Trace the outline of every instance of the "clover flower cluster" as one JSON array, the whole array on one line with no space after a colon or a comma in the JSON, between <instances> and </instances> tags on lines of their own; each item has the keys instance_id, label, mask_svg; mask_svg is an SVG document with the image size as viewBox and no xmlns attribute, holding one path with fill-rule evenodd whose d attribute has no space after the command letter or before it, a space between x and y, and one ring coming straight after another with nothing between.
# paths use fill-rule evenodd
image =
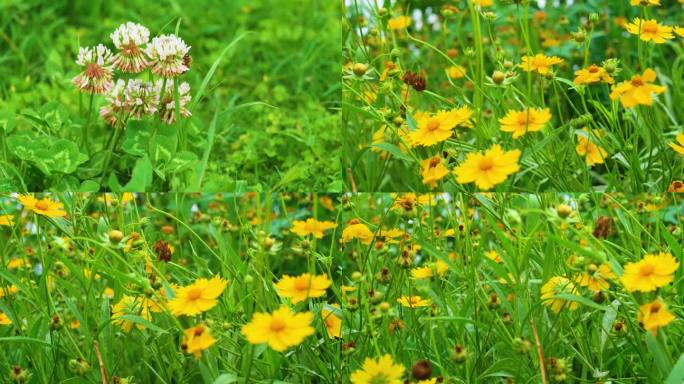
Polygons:
<instances>
[{"instance_id":1,"label":"clover flower cluster","mask_svg":"<svg viewBox=\"0 0 684 384\"><path fill-rule=\"evenodd\" d=\"M162 121L172 125L176 120L174 90L174 82L166 79L177 77L188 71L192 60L188 53L191 48L180 38L172 34L156 36L150 42L150 30L139 24L128 22L119 26L110 36L117 51L114 55L103 43L93 47L80 47L76 63L85 69L71 80L79 90L86 93L104 95L109 104L100 109L100 114L108 124L113 126L124 116L128 119L138 120L145 116L159 112ZM190 115L187 105L191 99L189 83L183 82L178 86L179 104L179 115L186 117ZM114 79L114 69L127 73L138 74L148 69L154 74L163 77L155 81L145 81L138 79Z\"/></svg>"}]
</instances>

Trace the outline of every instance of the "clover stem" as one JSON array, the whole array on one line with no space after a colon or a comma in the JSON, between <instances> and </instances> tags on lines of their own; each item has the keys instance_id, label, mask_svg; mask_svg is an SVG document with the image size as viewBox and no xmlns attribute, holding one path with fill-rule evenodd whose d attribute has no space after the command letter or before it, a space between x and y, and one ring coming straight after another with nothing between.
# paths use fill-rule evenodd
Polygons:
<instances>
[{"instance_id":1,"label":"clover stem","mask_svg":"<svg viewBox=\"0 0 684 384\"><path fill-rule=\"evenodd\" d=\"M91 91L90 96L88 114L87 123L83 125L82 132L82 138L81 142L82 146L86 149L87 154L90 155L89 143L89 139L88 135L91 122L92 118L92 112L94 97L94 93Z\"/></svg>"}]
</instances>

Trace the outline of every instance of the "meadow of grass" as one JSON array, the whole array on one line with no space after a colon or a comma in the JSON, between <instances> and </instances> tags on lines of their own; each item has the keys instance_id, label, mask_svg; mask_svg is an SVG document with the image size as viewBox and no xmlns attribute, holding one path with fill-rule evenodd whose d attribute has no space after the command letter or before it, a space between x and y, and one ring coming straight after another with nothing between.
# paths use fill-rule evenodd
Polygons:
<instances>
[{"instance_id":1,"label":"meadow of grass","mask_svg":"<svg viewBox=\"0 0 684 384\"><path fill-rule=\"evenodd\" d=\"M481 190L520 191L652 191L679 190L683 176L682 88L684 13L682 1L631 0L544 1L471 0L465 1L395 1L347 0L343 29L344 50L343 111L345 143L342 155L346 190L371 191Z\"/></svg>"},{"instance_id":2,"label":"meadow of grass","mask_svg":"<svg viewBox=\"0 0 684 384\"><path fill-rule=\"evenodd\" d=\"M254 194L139 194L109 195L66 193L37 196L5 195L0 198L0 367L2 382L137 383L392 383L619 383L654 382L681 383L684 378L684 348L682 256L684 205L679 195L581 194Z\"/></svg>"},{"instance_id":3,"label":"meadow of grass","mask_svg":"<svg viewBox=\"0 0 684 384\"><path fill-rule=\"evenodd\" d=\"M83 1L2 0L0 8L0 191L154 191L341 190L339 163L340 38L339 7L333 3L308 0L161 1ZM134 79L165 82L167 102L145 108L171 111L166 117L171 123L163 123L159 113L135 117L125 109L112 128L100 115L100 108L109 104L106 95L76 89L71 79L88 68L76 64L80 47L92 47L101 43L116 53L110 34L129 21L150 29L150 40L162 34L175 34L191 47L183 59L190 69L176 77L165 77L147 70L139 74L114 70L114 79ZM187 81L191 100L185 101L182 86Z\"/></svg>"}]
</instances>

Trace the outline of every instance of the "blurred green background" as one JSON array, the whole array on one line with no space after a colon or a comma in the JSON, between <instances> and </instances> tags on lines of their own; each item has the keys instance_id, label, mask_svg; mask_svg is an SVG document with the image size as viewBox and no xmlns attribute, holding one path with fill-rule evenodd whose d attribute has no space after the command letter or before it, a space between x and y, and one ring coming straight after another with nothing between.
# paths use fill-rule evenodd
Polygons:
<instances>
[{"instance_id":1,"label":"blurred green background","mask_svg":"<svg viewBox=\"0 0 684 384\"><path fill-rule=\"evenodd\" d=\"M50 137L75 138L85 118L85 113L79 114L79 93L70 82L80 69L75 63L78 47L103 43L114 50L109 34L118 26L128 21L140 23L149 28L152 36L174 32L179 16L181 20L179 35L191 47L192 67L181 79L190 83L193 94L223 49L241 33L250 31L223 59L210 82L204 97L190 121L190 149L201 157L208 144L206 132L213 118L217 114L216 136L202 185L203 191L260 190L308 190L337 191L341 189L339 153L340 141L340 80L341 14L339 3L322 0L200 0L186 1L0 0L0 113L14 115L14 132L35 131L30 117L53 111L55 102L65 107L51 120L46 132ZM184 190L186 186L181 179L170 178L155 186L156 190ZM108 130L100 118L93 135L108 135ZM62 181L55 189L68 188L68 183ZM120 183L125 183L125 171L121 171ZM87 106L88 96L83 95L81 102ZM96 97L96 103L104 104L103 97ZM26 171L23 163L18 172Z\"/></svg>"}]
</instances>

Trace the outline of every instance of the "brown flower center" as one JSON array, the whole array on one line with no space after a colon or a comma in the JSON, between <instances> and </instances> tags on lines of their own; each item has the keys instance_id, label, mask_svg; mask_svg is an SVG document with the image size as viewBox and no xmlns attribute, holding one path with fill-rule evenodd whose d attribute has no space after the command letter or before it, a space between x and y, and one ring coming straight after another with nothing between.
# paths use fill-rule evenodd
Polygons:
<instances>
[{"instance_id":1,"label":"brown flower center","mask_svg":"<svg viewBox=\"0 0 684 384\"><path fill-rule=\"evenodd\" d=\"M41 201L36 202L35 207L39 209L40 210L47 211L50 207L49 203L50 202L41 200Z\"/></svg>"},{"instance_id":2,"label":"brown flower center","mask_svg":"<svg viewBox=\"0 0 684 384\"><path fill-rule=\"evenodd\" d=\"M640 87L644 85L645 85L645 83L641 77L634 77L631 81L632 86L636 87Z\"/></svg>"},{"instance_id":3,"label":"brown flower center","mask_svg":"<svg viewBox=\"0 0 684 384\"><path fill-rule=\"evenodd\" d=\"M655 267L651 264L645 264L640 267L639 272L641 276L648 276L652 275L655 271Z\"/></svg>"},{"instance_id":4,"label":"brown flower center","mask_svg":"<svg viewBox=\"0 0 684 384\"><path fill-rule=\"evenodd\" d=\"M198 288L194 288L190 290L189 291L187 295L188 299L192 300L196 300L199 299L202 295L202 290Z\"/></svg>"},{"instance_id":5,"label":"brown flower center","mask_svg":"<svg viewBox=\"0 0 684 384\"><path fill-rule=\"evenodd\" d=\"M653 303L650 308L650 313L658 313L662 307L660 303L656 302L657 303Z\"/></svg>"},{"instance_id":6,"label":"brown flower center","mask_svg":"<svg viewBox=\"0 0 684 384\"><path fill-rule=\"evenodd\" d=\"M104 73L103 68L96 64L90 64L86 67L85 72L86 77L95 78L103 77Z\"/></svg>"},{"instance_id":7,"label":"brown flower center","mask_svg":"<svg viewBox=\"0 0 684 384\"><path fill-rule=\"evenodd\" d=\"M309 289L310 283L309 279L303 278L298 278L297 280L296 278L294 285L295 289L301 291L305 291Z\"/></svg>"},{"instance_id":8,"label":"brown flower center","mask_svg":"<svg viewBox=\"0 0 684 384\"><path fill-rule=\"evenodd\" d=\"M440 127L440 121L436 119L432 119L427 123L427 127L428 131L434 131L439 129Z\"/></svg>"},{"instance_id":9,"label":"brown flower center","mask_svg":"<svg viewBox=\"0 0 684 384\"><path fill-rule=\"evenodd\" d=\"M285 322L281 319L277 318L273 318L271 321L270 326L270 330L274 332L278 332L283 330L286 326Z\"/></svg>"},{"instance_id":10,"label":"brown flower center","mask_svg":"<svg viewBox=\"0 0 684 384\"><path fill-rule=\"evenodd\" d=\"M484 172L491 170L494 166L495 165L493 160L488 158L485 158L481 160L479 164L479 169Z\"/></svg>"}]
</instances>

